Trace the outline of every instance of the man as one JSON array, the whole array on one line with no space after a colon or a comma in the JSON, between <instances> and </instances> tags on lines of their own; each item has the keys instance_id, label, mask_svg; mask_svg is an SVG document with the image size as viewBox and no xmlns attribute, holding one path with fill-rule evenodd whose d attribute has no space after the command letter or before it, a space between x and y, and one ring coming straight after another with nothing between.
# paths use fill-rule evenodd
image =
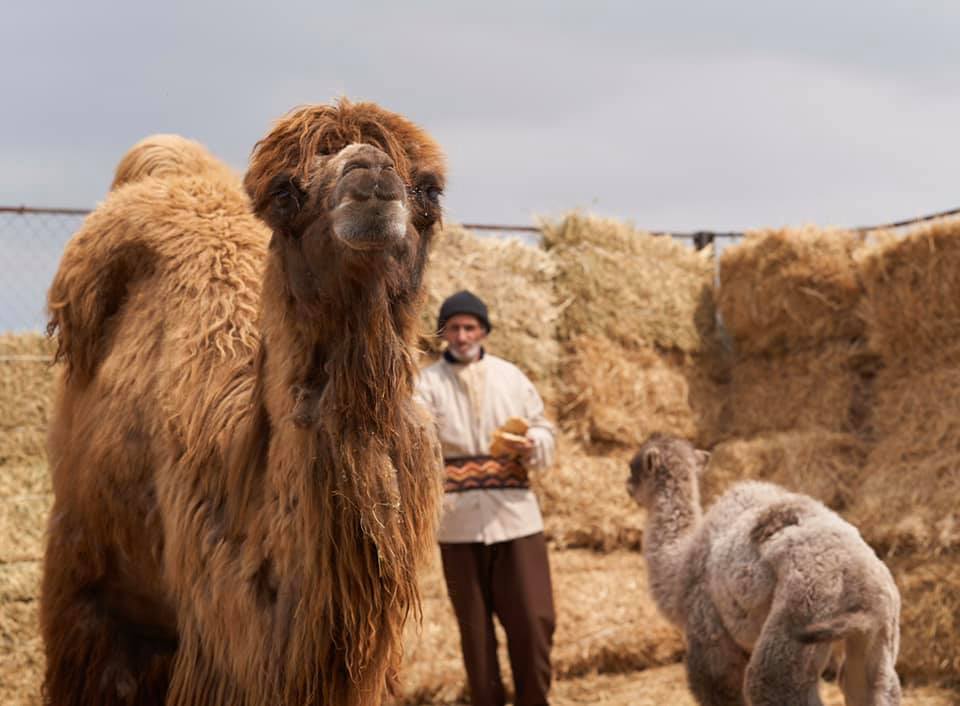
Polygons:
<instances>
[{"instance_id":1,"label":"man","mask_svg":"<svg viewBox=\"0 0 960 706\"><path fill-rule=\"evenodd\" d=\"M555 621L549 566L541 516L536 497L530 489L526 470L544 468L552 462L555 442L552 425L545 419L543 402L530 380L511 363L486 353L482 343L491 329L486 305L472 293L462 290L442 302L437 328L447 345L443 358L421 372L417 393L436 421L447 470L443 514L438 535L447 588L458 622L473 706L502 706L505 702L492 615L496 614L505 631L518 706L545 705L551 681L550 653ZM505 441L507 452L495 458L489 456L493 433L512 417L524 418L529 426L525 435Z\"/></svg>"}]
</instances>

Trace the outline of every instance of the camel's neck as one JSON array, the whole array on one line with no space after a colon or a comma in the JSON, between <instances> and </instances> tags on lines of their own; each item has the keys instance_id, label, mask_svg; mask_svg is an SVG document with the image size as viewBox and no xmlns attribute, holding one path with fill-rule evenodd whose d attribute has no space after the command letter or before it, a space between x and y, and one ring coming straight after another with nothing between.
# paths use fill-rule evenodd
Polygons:
<instances>
[{"instance_id":1,"label":"camel's neck","mask_svg":"<svg viewBox=\"0 0 960 706\"><path fill-rule=\"evenodd\" d=\"M260 324L262 342L256 368L249 438L253 442L242 447L229 498L235 498L235 534L260 532L257 559L262 562L263 594L271 607L275 645L263 647L285 668L298 664L314 665L286 677L282 703L349 703L340 693L359 693L358 678L368 685L382 678L386 658L400 649L403 622L397 618L417 606L416 564L432 545L439 500L439 456L411 402L415 369L410 346L416 320L413 297L388 296L388 284L372 282L317 292L308 306L296 297L277 258L268 259L261 299ZM259 464L249 469L241 465L254 455ZM252 529L249 517L265 518ZM318 277L310 286L329 285Z\"/></svg>"},{"instance_id":2,"label":"camel's neck","mask_svg":"<svg viewBox=\"0 0 960 706\"><path fill-rule=\"evenodd\" d=\"M415 368L409 341L412 322L406 312L396 311L383 296L365 302L342 318L333 335L317 343L317 349L326 359L324 370L327 387L324 400L329 406L328 413L346 421L344 427L381 435L394 427L393 415L397 410L399 401L411 397Z\"/></svg>"},{"instance_id":3,"label":"camel's neck","mask_svg":"<svg viewBox=\"0 0 960 706\"><path fill-rule=\"evenodd\" d=\"M644 541L644 551L648 566L650 586L655 598L663 611L672 619L677 620L684 593L684 575L690 552L693 537L699 527L702 516L698 488L695 481L670 477L657 478L657 487L654 499L648 510Z\"/></svg>"},{"instance_id":4,"label":"camel's neck","mask_svg":"<svg viewBox=\"0 0 960 706\"><path fill-rule=\"evenodd\" d=\"M324 422L337 421L334 426L364 434L379 433L392 428L399 400L411 397L415 369L410 343L415 320L415 311L411 301L388 296L386 282L367 282L362 286L345 284L318 297L315 305L307 307L295 300L279 280L278 268L267 266L261 316L265 362L267 406L272 422L278 425L290 420L304 428L319 423L322 415Z\"/></svg>"}]
</instances>

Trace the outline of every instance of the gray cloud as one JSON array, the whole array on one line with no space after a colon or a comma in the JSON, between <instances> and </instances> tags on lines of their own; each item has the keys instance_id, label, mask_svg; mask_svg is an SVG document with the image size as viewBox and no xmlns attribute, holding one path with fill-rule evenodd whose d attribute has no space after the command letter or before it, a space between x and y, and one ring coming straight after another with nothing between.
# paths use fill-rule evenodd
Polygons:
<instances>
[{"instance_id":1,"label":"gray cloud","mask_svg":"<svg viewBox=\"0 0 960 706\"><path fill-rule=\"evenodd\" d=\"M154 131L175 131L200 140L240 170L253 144L275 118L296 104L328 100L340 94L374 100L410 116L433 132L449 152L452 176L446 202L450 217L461 220L526 223L535 215L555 215L577 206L663 229L730 228L811 221L847 224L890 219L955 205L951 181L958 150L951 135L960 115L953 69L959 62L960 9L936 2L736 2L616 3L612 2L434 3L280 4L171 2L153 6L101 1L78 3L18 3L7 10L10 34L0 46L6 108L0 115L0 202L85 206L103 197L116 159L135 141Z\"/></svg>"}]
</instances>

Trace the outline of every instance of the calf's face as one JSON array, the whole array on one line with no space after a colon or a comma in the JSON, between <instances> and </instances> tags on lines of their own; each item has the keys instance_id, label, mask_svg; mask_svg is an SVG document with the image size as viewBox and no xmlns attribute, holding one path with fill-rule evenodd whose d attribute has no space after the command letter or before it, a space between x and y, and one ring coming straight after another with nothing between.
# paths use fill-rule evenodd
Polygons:
<instances>
[{"instance_id":1,"label":"calf's face","mask_svg":"<svg viewBox=\"0 0 960 706\"><path fill-rule=\"evenodd\" d=\"M695 482L706 467L710 457L708 452L697 449L688 441L678 438L655 435L642 445L629 464L630 472L626 482L627 494L642 507L649 506L658 487L664 486L671 480L688 480Z\"/></svg>"}]
</instances>

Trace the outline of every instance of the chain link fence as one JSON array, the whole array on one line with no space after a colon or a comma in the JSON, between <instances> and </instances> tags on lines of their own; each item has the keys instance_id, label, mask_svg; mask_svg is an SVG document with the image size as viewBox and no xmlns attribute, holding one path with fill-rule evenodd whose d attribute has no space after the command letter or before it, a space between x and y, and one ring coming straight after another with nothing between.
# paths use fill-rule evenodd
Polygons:
<instances>
[{"instance_id":1,"label":"chain link fence","mask_svg":"<svg viewBox=\"0 0 960 706\"><path fill-rule=\"evenodd\" d=\"M23 209L0 209L0 333L18 333L43 330L46 322L45 308L46 292L53 277L65 244L82 222L85 212L81 210L59 209Z\"/></svg>"},{"instance_id":2,"label":"chain link fence","mask_svg":"<svg viewBox=\"0 0 960 706\"><path fill-rule=\"evenodd\" d=\"M82 209L14 207L0 207L0 333L20 333L44 330L46 321L45 308L46 292L56 270L64 245L80 225L87 211ZM723 249L741 239L741 232L698 231L683 233L655 233L670 236L688 243L697 250L713 243L717 257ZM463 224L465 228L496 237L517 236L530 243L539 241L539 229L533 226ZM875 229L901 229L923 221L960 215L960 208L881 225L856 227L850 230L866 233Z\"/></svg>"},{"instance_id":3,"label":"chain link fence","mask_svg":"<svg viewBox=\"0 0 960 706\"><path fill-rule=\"evenodd\" d=\"M55 272L64 246L73 233L78 229L87 211L82 209L15 207L0 207L0 333L20 333L44 330L46 323L45 304L47 290ZM492 237L518 236L525 241L533 243L539 239L539 229L531 226L464 224L466 228ZM671 234L699 248L713 241L715 235L722 239L736 234L705 233Z\"/></svg>"},{"instance_id":4,"label":"chain link fence","mask_svg":"<svg viewBox=\"0 0 960 706\"><path fill-rule=\"evenodd\" d=\"M65 243L78 228L88 211L84 209L13 207L0 206L0 333L17 333L43 330L46 321L45 310L46 291L54 274ZM698 249L713 244L717 258L724 248L738 241L743 236L741 232L698 231L680 233L654 231L655 235L666 235L685 242ZM467 229L495 237L512 236L533 243L539 241L539 229L534 226L462 224ZM880 229L899 231L920 222L943 218L960 216L960 208L879 225L854 227L849 230L865 234Z\"/></svg>"}]
</instances>

